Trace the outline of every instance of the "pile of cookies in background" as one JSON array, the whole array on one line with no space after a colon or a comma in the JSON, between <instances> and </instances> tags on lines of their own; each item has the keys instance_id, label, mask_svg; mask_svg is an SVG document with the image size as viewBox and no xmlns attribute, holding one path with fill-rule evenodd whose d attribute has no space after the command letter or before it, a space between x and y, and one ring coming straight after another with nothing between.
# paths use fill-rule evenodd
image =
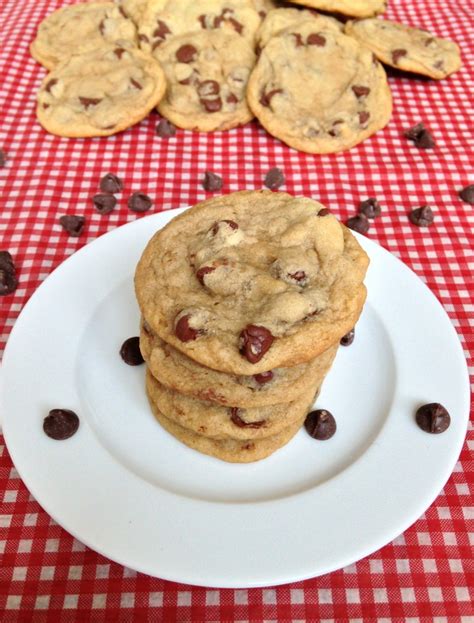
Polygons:
<instances>
[{"instance_id":1,"label":"pile of cookies in background","mask_svg":"<svg viewBox=\"0 0 474 623\"><path fill-rule=\"evenodd\" d=\"M208 200L189 209L174 219L151 239L141 257L135 273L135 290L142 316L140 349L147 366L146 390L153 413L164 428L183 443L201 452L229 462L250 462L266 457L290 441L304 423L311 435L323 440L335 432L329 412L319 413L320 423L307 415L341 343L349 345L366 296L363 282L369 259L352 234L324 206L312 200L269 191L243 191Z\"/></svg>"},{"instance_id":2,"label":"pile of cookies in background","mask_svg":"<svg viewBox=\"0 0 474 623\"><path fill-rule=\"evenodd\" d=\"M433 36L426 31L374 17L385 10L385 0L301 0L280 6L271 0L122 0L116 4L109 2L92 2L67 6L48 16L40 25L30 50L33 57L50 70L38 93L37 117L42 126L53 134L72 137L104 136L114 134L137 123L156 107L162 116L178 127L200 131L226 130L248 122L255 116L269 133L293 148L310 153L330 153L348 149L369 137L389 122L392 110L392 99L383 64L438 79L448 76L462 65L456 43ZM297 8L296 4L306 5L312 9ZM319 14L316 9L336 15Z\"/></svg>"}]
</instances>

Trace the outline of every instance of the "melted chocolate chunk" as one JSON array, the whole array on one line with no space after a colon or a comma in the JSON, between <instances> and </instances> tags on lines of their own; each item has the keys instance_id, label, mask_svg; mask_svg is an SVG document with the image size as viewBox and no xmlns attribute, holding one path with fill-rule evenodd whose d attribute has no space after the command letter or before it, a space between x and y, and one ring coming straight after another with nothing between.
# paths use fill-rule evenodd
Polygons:
<instances>
[{"instance_id":1,"label":"melted chocolate chunk","mask_svg":"<svg viewBox=\"0 0 474 623\"><path fill-rule=\"evenodd\" d=\"M368 87L358 85L354 85L353 87L352 85L352 90L358 99L359 98L364 97L368 95L370 92L370 88Z\"/></svg>"},{"instance_id":2,"label":"melted chocolate chunk","mask_svg":"<svg viewBox=\"0 0 474 623\"><path fill-rule=\"evenodd\" d=\"M267 93L263 92L259 100L261 105L266 107L270 107L270 103L273 96L279 93L283 93L283 89L273 89Z\"/></svg>"},{"instance_id":3,"label":"melted chocolate chunk","mask_svg":"<svg viewBox=\"0 0 474 623\"><path fill-rule=\"evenodd\" d=\"M105 215L111 212L116 206L117 200L112 194L108 193L101 193L93 196L92 200L96 209L101 215Z\"/></svg>"},{"instance_id":4,"label":"melted chocolate chunk","mask_svg":"<svg viewBox=\"0 0 474 623\"><path fill-rule=\"evenodd\" d=\"M91 98L79 96L80 103L83 105L86 110L91 106L95 106L99 104L102 100L102 98Z\"/></svg>"},{"instance_id":5,"label":"melted chocolate chunk","mask_svg":"<svg viewBox=\"0 0 474 623\"><path fill-rule=\"evenodd\" d=\"M178 339L183 342L194 341L202 332L197 329L192 328L189 323L190 315L186 315L181 317L178 321L175 326L175 334Z\"/></svg>"},{"instance_id":6,"label":"melted chocolate chunk","mask_svg":"<svg viewBox=\"0 0 474 623\"><path fill-rule=\"evenodd\" d=\"M370 226L369 221L364 214L359 214L352 217L347 220L347 227L359 233L364 234L368 232Z\"/></svg>"},{"instance_id":7,"label":"melted chocolate chunk","mask_svg":"<svg viewBox=\"0 0 474 623\"><path fill-rule=\"evenodd\" d=\"M435 147L435 142L430 132L425 128L424 124L420 122L408 130L404 133L405 137L414 142L415 146L419 147L423 149L430 149Z\"/></svg>"},{"instance_id":8,"label":"melted chocolate chunk","mask_svg":"<svg viewBox=\"0 0 474 623\"><path fill-rule=\"evenodd\" d=\"M253 375L254 380L259 384L262 385L267 383L271 381L272 380L274 375L272 371L271 370L269 371L258 374Z\"/></svg>"},{"instance_id":9,"label":"melted chocolate chunk","mask_svg":"<svg viewBox=\"0 0 474 623\"><path fill-rule=\"evenodd\" d=\"M212 227L210 231L212 231L212 234L215 235L217 234L221 223L225 223L230 226L234 230L239 228L238 224L231 220L223 219L225 220L215 222Z\"/></svg>"},{"instance_id":10,"label":"melted chocolate chunk","mask_svg":"<svg viewBox=\"0 0 474 623\"><path fill-rule=\"evenodd\" d=\"M307 416L304 423L305 429L312 438L319 440L328 440L335 434L337 427L336 422L332 414L328 410L320 409L310 412Z\"/></svg>"},{"instance_id":11,"label":"melted chocolate chunk","mask_svg":"<svg viewBox=\"0 0 474 623\"><path fill-rule=\"evenodd\" d=\"M119 60L120 60L122 56L125 52L125 49L123 48L117 48L113 51L115 55Z\"/></svg>"},{"instance_id":12,"label":"melted chocolate chunk","mask_svg":"<svg viewBox=\"0 0 474 623\"><path fill-rule=\"evenodd\" d=\"M85 225L85 218L81 216L73 215L64 215L60 217L59 221L63 228L70 236L75 237L79 237L82 233L84 229Z\"/></svg>"},{"instance_id":13,"label":"melted chocolate chunk","mask_svg":"<svg viewBox=\"0 0 474 623\"><path fill-rule=\"evenodd\" d=\"M409 214L409 219L411 223L420 227L430 226L434 221L434 216L432 211L430 207L426 205L416 209L412 210Z\"/></svg>"},{"instance_id":14,"label":"melted chocolate chunk","mask_svg":"<svg viewBox=\"0 0 474 623\"><path fill-rule=\"evenodd\" d=\"M462 189L459 193L459 197L465 202L473 206L474 202L474 184L471 184Z\"/></svg>"},{"instance_id":15,"label":"melted chocolate chunk","mask_svg":"<svg viewBox=\"0 0 474 623\"><path fill-rule=\"evenodd\" d=\"M238 103L239 99L238 98L235 94L231 93L226 97L226 102L230 104L234 104Z\"/></svg>"},{"instance_id":16,"label":"melted chocolate chunk","mask_svg":"<svg viewBox=\"0 0 474 623\"><path fill-rule=\"evenodd\" d=\"M164 40L168 34L172 33L171 32L166 23L161 20L157 20L158 27L154 30L153 35L154 38L157 38L161 40Z\"/></svg>"},{"instance_id":17,"label":"melted chocolate chunk","mask_svg":"<svg viewBox=\"0 0 474 623\"><path fill-rule=\"evenodd\" d=\"M392 61L395 65L398 64L398 60L403 57L407 55L407 50L405 49L396 49L392 51Z\"/></svg>"},{"instance_id":18,"label":"melted chocolate chunk","mask_svg":"<svg viewBox=\"0 0 474 623\"><path fill-rule=\"evenodd\" d=\"M129 197L128 201L128 205L129 209L135 212L139 213L143 213L151 209L152 205L152 201L150 197L143 193L139 192L135 192Z\"/></svg>"},{"instance_id":19,"label":"melted chocolate chunk","mask_svg":"<svg viewBox=\"0 0 474 623\"><path fill-rule=\"evenodd\" d=\"M216 268L212 266L204 266L200 268L199 268L197 272L196 273L196 277L201 284L205 285L204 281L204 277L205 275L215 271Z\"/></svg>"},{"instance_id":20,"label":"melted chocolate chunk","mask_svg":"<svg viewBox=\"0 0 474 623\"><path fill-rule=\"evenodd\" d=\"M137 89L140 90L143 88L141 84L134 79L132 77L130 80L131 85Z\"/></svg>"},{"instance_id":21,"label":"melted chocolate chunk","mask_svg":"<svg viewBox=\"0 0 474 623\"><path fill-rule=\"evenodd\" d=\"M220 86L218 82L214 80L206 80L198 84L197 90L198 94L201 98L209 98L220 93Z\"/></svg>"},{"instance_id":22,"label":"melted chocolate chunk","mask_svg":"<svg viewBox=\"0 0 474 623\"><path fill-rule=\"evenodd\" d=\"M203 188L207 191L214 191L221 190L223 183L222 178L218 175L210 171L206 171L202 184Z\"/></svg>"},{"instance_id":23,"label":"melted chocolate chunk","mask_svg":"<svg viewBox=\"0 0 474 623\"><path fill-rule=\"evenodd\" d=\"M350 331L340 339L340 344L343 346L348 346L352 344L354 340L355 336L355 330L354 328Z\"/></svg>"},{"instance_id":24,"label":"melted chocolate chunk","mask_svg":"<svg viewBox=\"0 0 474 623\"><path fill-rule=\"evenodd\" d=\"M417 410L415 416L418 426L425 432L433 434L439 434L445 432L450 425L451 419L447 409L439 403L430 403L422 406Z\"/></svg>"},{"instance_id":25,"label":"melted chocolate chunk","mask_svg":"<svg viewBox=\"0 0 474 623\"><path fill-rule=\"evenodd\" d=\"M16 289L18 283L16 276L16 271L12 256L8 251L0 251L0 297L11 293Z\"/></svg>"},{"instance_id":26,"label":"melted chocolate chunk","mask_svg":"<svg viewBox=\"0 0 474 623\"><path fill-rule=\"evenodd\" d=\"M376 198L369 198L359 203L359 213L362 214L368 218L373 219L381 215L381 206Z\"/></svg>"},{"instance_id":27,"label":"melted chocolate chunk","mask_svg":"<svg viewBox=\"0 0 474 623\"><path fill-rule=\"evenodd\" d=\"M201 105L209 112L211 113L220 111L222 108L222 101L220 97L216 97L218 98L209 99L201 98L200 101Z\"/></svg>"},{"instance_id":28,"label":"melted chocolate chunk","mask_svg":"<svg viewBox=\"0 0 474 623\"><path fill-rule=\"evenodd\" d=\"M319 34L315 33L311 33L307 38L307 45L315 45L320 47L324 47L326 43L326 41L325 37Z\"/></svg>"},{"instance_id":29,"label":"melted chocolate chunk","mask_svg":"<svg viewBox=\"0 0 474 623\"><path fill-rule=\"evenodd\" d=\"M249 324L241 333L240 336L240 353L251 363L256 363L262 359L271 346L274 340L274 337L269 330L264 327Z\"/></svg>"},{"instance_id":30,"label":"melted chocolate chunk","mask_svg":"<svg viewBox=\"0 0 474 623\"><path fill-rule=\"evenodd\" d=\"M358 113L360 126L361 125L363 125L369 120L370 116L370 113L367 111L363 111Z\"/></svg>"},{"instance_id":31,"label":"melted chocolate chunk","mask_svg":"<svg viewBox=\"0 0 474 623\"><path fill-rule=\"evenodd\" d=\"M73 436L77 431L79 427L79 419L76 413L68 409L52 409L43 421L43 432L49 437L55 440L65 440Z\"/></svg>"},{"instance_id":32,"label":"melted chocolate chunk","mask_svg":"<svg viewBox=\"0 0 474 623\"><path fill-rule=\"evenodd\" d=\"M120 178L114 174L109 173L101 178L100 183L100 190L105 193L118 193L123 189L123 184Z\"/></svg>"},{"instance_id":33,"label":"melted chocolate chunk","mask_svg":"<svg viewBox=\"0 0 474 623\"><path fill-rule=\"evenodd\" d=\"M274 167L268 171L265 177L264 181L264 185L268 188L272 190L276 190L285 183L285 177L282 170L278 167Z\"/></svg>"},{"instance_id":34,"label":"melted chocolate chunk","mask_svg":"<svg viewBox=\"0 0 474 623\"><path fill-rule=\"evenodd\" d=\"M136 366L144 363L144 360L140 350L139 337L134 336L129 338L123 342L119 352L121 357L125 363L132 366Z\"/></svg>"},{"instance_id":35,"label":"melted chocolate chunk","mask_svg":"<svg viewBox=\"0 0 474 623\"><path fill-rule=\"evenodd\" d=\"M322 208L318 213L317 215L318 217L322 217L327 215L330 214L330 210L326 208Z\"/></svg>"},{"instance_id":36,"label":"melted chocolate chunk","mask_svg":"<svg viewBox=\"0 0 474 623\"><path fill-rule=\"evenodd\" d=\"M197 53L197 49L193 45L185 44L178 49L176 53L176 57L178 62L185 63L190 63L194 61Z\"/></svg>"},{"instance_id":37,"label":"melted chocolate chunk","mask_svg":"<svg viewBox=\"0 0 474 623\"><path fill-rule=\"evenodd\" d=\"M58 83L58 80L56 79L52 79L46 84L45 89L45 91L49 93L51 92L52 87Z\"/></svg>"},{"instance_id":38,"label":"melted chocolate chunk","mask_svg":"<svg viewBox=\"0 0 474 623\"><path fill-rule=\"evenodd\" d=\"M161 119L157 125L155 131L157 135L162 138L170 138L176 135L176 128L171 122L166 119Z\"/></svg>"},{"instance_id":39,"label":"melted chocolate chunk","mask_svg":"<svg viewBox=\"0 0 474 623\"><path fill-rule=\"evenodd\" d=\"M257 429L261 428L265 423L265 420L258 421L252 422L246 422L240 417L239 413L241 413L240 409L236 407L232 407L230 410L231 416L231 420L234 424L240 428L244 428Z\"/></svg>"},{"instance_id":40,"label":"melted chocolate chunk","mask_svg":"<svg viewBox=\"0 0 474 623\"><path fill-rule=\"evenodd\" d=\"M292 33L292 36L295 37L295 47L301 47L305 45L302 37L300 33Z\"/></svg>"}]
</instances>

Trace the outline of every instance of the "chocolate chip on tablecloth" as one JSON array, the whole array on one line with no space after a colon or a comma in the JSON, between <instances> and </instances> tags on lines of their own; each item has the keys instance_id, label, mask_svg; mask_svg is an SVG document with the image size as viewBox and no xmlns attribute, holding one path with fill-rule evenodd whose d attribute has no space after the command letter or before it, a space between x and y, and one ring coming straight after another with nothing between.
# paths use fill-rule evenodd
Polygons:
<instances>
[{"instance_id":1,"label":"chocolate chip on tablecloth","mask_svg":"<svg viewBox=\"0 0 474 623\"><path fill-rule=\"evenodd\" d=\"M328 440L335 434L337 427L335 419L331 413L324 409L319 409L310 412L307 416L304 423L305 429L312 438L319 440Z\"/></svg>"},{"instance_id":2,"label":"chocolate chip on tablecloth","mask_svg":"<svg viewBox=\"0 0 474 623\"><path fill-rule=\"evenodd\" d=\"M101 178L100 183L100 190L105 193L117 193L121 191L123 187L122 181L115 174L109 173Z\"/></svg>"},{"instance_id":3,"label":"chocolate chip on tablecloth","mask_svg":"<svg viewBox=\"0 0 474 623\"><path fill-rule=\"evenodd\" d=\"M148 211L153 206L152 201L150 197L143 193L139 192L135 192L129 197L128 201L128 205L129 209L133 211L138 213L142 213Z\"/></svg>"},{"instance_id":4,"label":"chocolate chip on tablecloth","mask_svg":"<svg viewBox=\"0 0 474 623\"><path fill-rule=\"evenodd\" d=\"M430 207L426 205L416 209L412 210L409 214L409 219L411 223L420 227L430 226L434 221L434 216L432 211Z\"/></svg>"},{"instance_id":5,"label":"chocolate chip on tablecloth","mask_svg":"<svg viewBox=\"0 0 474 623\"><path fill-rule=\"evenodd\" d=\"M171 122L166 119L161 119L157 125L155 131L157 135L162 138L170 138L176 135L176 128Z\"/></svg>"},{"instance_id":6,"label":"chocolate chip on tablecloth","mask_svg":"<svg viewBox=\"0 0 474 623\"><path fill-rule=\"evenodd\" d=\"M368 218L363 214L358 214L349 218L346 223L349 228L359 233L364 234L368 232L370 226Z\"/></svg>"},{"instance_id":7,"label":"chocolate chip on tablecloth","mask_svg":"<svg viewBox=\"0 0 474 623\"><path fill-rule=\"evenodd\" d=\"M343 336L340 340L340 344L343 346L348 346L352 344L354 340L355 336L355 330L353 327L353 329Z\"/></svg>"},{"instance_id":8,"label":"chocolate chip on tablecloth","mask_svg":"<svg viewBox=\"0 0 474 623\"><path fill-rule=\"evenodd\" d=\"M418 147L425 149L430 149L434 148L436 144L429 130L427 130L422 122L420 122L408 130L404 133L405 137L412 141Z\"/></svg>"},{"instance_id":9,"label":"chocolate chip on tablecloth","mask_svg":"<svg viewBox=\"0 0 474 623\"><path fill-rule=\"evenodd\" d=\"M422 430L428 433L437 434L444 433L450 425L451 419L449 414L445 407L439 403L428 403L418 408L415 415L415 418L418 425Z\"/></svg>"},{"instance_id":10,"label":"chocolate chip on tablecloth","mask_svg":"<svg viewBox=\"0 0 474 623\"><path fill-rule=\"evenodd\" d=\"M265 177L264 181L264 185L271 190L276 190L285 183L285 177L282 170L278 167L274 167L268 171Z\"/></svg>"},{"instance_id":11,"label":"chocolate chip on tablecloth","mask_svg":"<svg viewBox=\"0 0 474 623\"><path fill-rule=\"evenodd\" d=\"M459 193L459 197L464 201L469 204L472 205L474 204L474 184L471 184L462 189Z\"/></svg>"},{"instance_id":12,"label":"chocolate chip on tablecloth","mask_svg":"<svg viewBox=\"0 0 474 623\"><path fill-rule=\"evenodd\" d=\"M12 256L8 251L0 251L0 297L12 293L16 289L18 282L16 276L16 271Z\"/></svg>"},{"instance_id":13,"label":"chocolate chip on tablecloth","mask_svg":"<svg viewBox=\"0 0 474 623\"><path fill-rule=\"evenodd\" d=\"M59 218L60 223L64 229L70 236L75 237L79 237L82 233L84 229L85 225L85 218L81 216L75 215L64 215Z\"/></svg>"},{"instance_id":14,"label":"chocolate chip on tablecloth","mask_svg":"<svg viewBox=\"0 0 474 623\"><path fill-rule=\"evenodd\" d=\"M100 214L104 215L110 213L115 207L117 203L117 200L114 195L106 192L107 193L99 193L94 195L92 199L95 207Z\"/></svg>"},{"instance_id":15,"label":"chocolate chip on tablecloth","mask_svg":"<svg viewBox=\"0 0 474 623\"><path fill-rule=\"evenodd\" d=\"M202 184L203 188L208 191L214 191L221 190L223 183L222 178L218 175L210 171L206 171Z\"/></svg>"},{"instance_id":16,"label":"chocolate chip on tablecloth","mask_svg":"<svg viewBox=\"0 0 474 623\"><path fill-rule=\"evenodd\" d=\"M358 210L360 214L362 214L368 218L373 219L381 215L381 206L376 198L368 198L368 199L360 202Z\"/></svg>"},{"instance_id":17,"label":"chocolate chip on tablecloth","mask_svg":"<svg viewBox=\"0 0 474 623\"><path fill-rule=\"evenodd\" d=\"M142 364L144 360L140 350L139 341L139 337L134 336L129 338L123 342L119 352L121 357L125 363L132 366L136 366Z\"/></svg>"},{"instance_id":18,"label":"chocolate chip on tablecloth","mask_svg":"<svg viewBox=\"0 0 474 623\"><path fill-rule=\"evenodd\" d=\"M48 416L45 417L43 421L43 430L48 437L57 440L66 440L75 434L79 427L79 419L77 415L74 411L67 409L58 409L60 408L50 410Z\"/></svg>"}]
</instances>

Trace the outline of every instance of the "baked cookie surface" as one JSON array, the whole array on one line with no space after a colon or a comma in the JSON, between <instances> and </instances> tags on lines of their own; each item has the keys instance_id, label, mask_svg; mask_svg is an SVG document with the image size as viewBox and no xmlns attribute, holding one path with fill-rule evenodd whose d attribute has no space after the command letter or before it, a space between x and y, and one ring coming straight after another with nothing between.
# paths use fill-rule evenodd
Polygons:
<instances>
[{"instance_id":1,"label":"baked cookie surface","mask_svg":"<svg viewBox=\"0 0 474 623\"><path fill-rule=\"evenodd\" d=\"M386 8L387 0L299 0L294 4L303 5L315 9L330 12L339 13L346 16L357 17L361 18L370 17L384 12Z\"/></svg>"},{"instance_id":2,"label":"baked cookie surface","mask_svg":"<svg viewBox=\"0 0 474 623\"><path fill-rule=\"evenodd\" d=\"M342 225L319 203L310 199L265 191L243 191L205 201L177 216L151 239L143 253L135 273L136 296L144 319L161 338L191 358L207 367L237 375L251 375L309 361L324 352L355 326L367 295L363 282L369 259L350 231Z\"/></svg>"},{"instance_id":3,"label":"baked cookie surface","mask_svg":"<svg viewBox=\"0 0 474 623\"><path fill-rule=\"evenodd\" d=\"M129 127L144 118L158 103L165 91L165 77L159 64L150 56L135 48L128 49L121 47L108 46L91 52L72 57L60 64L44 78L38 93L37 117L40 123L47 131L60 136L73 137L107 136Z\"/></svg>"},{"instance_id":4,"label":"baked cookie surface","mask_svg":"<svg viewBox=\"0 0 474 623\"><path fill-rule=\"evenodd\" d=\"M442 79L455 72L461 67L461 60L459 48L455 42L437 37L427 31L391 21L380 19L365 19L358 21L348 22L345 27L345 32L358 40L374 52L379 60L385 64L406 71L416 73L436 79Z\"/></svg>"},{"instance_id":5,"label":"baked cookie surface","mask_svg":"<svg viewBox=\"0 0 474 623\"><path fill-rule=\"evenodd\" d=\"M161 64L166 75L167 83L166 93L158 108L160 113L180 128L203 131L226 130L245 123L253 118L246 99L246 88L249 76L254 66L256 58L255 53L245 39L235 34L228 34L220 30L210 30L174 37L155 51L155 56Z\"/></svg>"},{"instance_id":6,"label":"baked cookie surface","mask_svg":"<svg viewBox=\"0 0 474 623\"><path fill-rule=\"evenodd\" d=\"M120 0L119 6L122 8L125 15L131 19L137 27L142 22L149 0Z\"/></svg>"},{"instance_id":7,"label":"baked cookie surface","mask_svg":"<svg viewBox=\"0 0 474 623\"><path fill-rule=\"evenodd\" d=\"M309 153L331 153L346 150L361 142L385 126L390 119L392 110L392 98L383 67L373 56L372 52L353 38L341 33L338 26L315 17L282 30L268 41L262 50L248 83L247 98L251 109L268 132L293 148Z\"/></svg>"},{"instance_id":8,"label":"baked cookie surface","mask_svg":"<svg viewBox=\"0 0 474 623\"><path fill-rule=\"evenodd\" d=\"M67 6L57 10L45 18L40 24L35 38L30 47L30 53L34 58L48 69L53 69L57 64L73 55L85 53L109 44L130 47L138 42L136 29L132 21L126 18L118 6L111 2L91 2Z\"/></svg>"}]
</instances>

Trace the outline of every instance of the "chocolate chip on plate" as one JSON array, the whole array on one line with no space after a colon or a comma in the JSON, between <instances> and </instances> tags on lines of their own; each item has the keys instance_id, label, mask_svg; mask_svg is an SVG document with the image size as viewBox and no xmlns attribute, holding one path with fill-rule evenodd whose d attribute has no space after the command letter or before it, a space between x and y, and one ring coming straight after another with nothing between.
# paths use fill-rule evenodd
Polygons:
<instances>
[{"instance_id":1,"label":"chocolate chip on plate","mask_svg":"<svg viewBox=\"0 0 474 623\"><path fill-rule=\"evenodd\" d=\"M139 341L139 337L131 337L124 341L120 349L120 355L125 363L132 366L136 366L142 364L144 360L140 350Z\"/></svg>"},{"instance_id":2,"label":"chocolate chip on plate","mask_svg":"<svg viewBox=\"0 0 474 623\"><path fill-rule=\"evenodd\" d=\"M0 296L6 295L12 293L16 289L18 282L16 276L16 271L11 254L7 251L0 251Z\"/></svg>"},{"instance_id":3,"label":"chocolate chip on plate","mask_svg":"<svg viewBox=\"0 0 474 623\"><path fill-rule=\"evenodd\" d=\"M101 178L100 183L100 190L105 193L117 193L121 191L123 187L122 181L115 174L109 173Z\"/></svg>"},{"instance_id":4,"label":"chocolate chip on plate","mask_svg":"<svg viewBox=\"0 0 474 623\"><path fill-rule=\"evenodd\" d=\"M5 167L7 160L7 154L4 150L0 150L0 168L1 168Z\"/></svg>"},{"instance_id":5,"label":"chocolate chip on plate","mask_svg":"<svg viewBox=\"0 0 474 623\"><path fill-rule=\"evenodd\" d=\"M272 190L276 190L285 183L285 177L282 170L278 167L274 167L268 171L265 177L264 181L264 185L268 188Z\"/></svg>"},{"instance_id":6,"label":"chocolate chip on plate","mask_svg":"<svg viewBox=\"0 0 474 623\"><path fill-rule=\"evenodd\" d=\"M459 193L459 197L464 201L472 205L474 204L474 184L471 184L462 189Z\"/></svg>"},{"instance_id":7,"label":"chocolate chip on plate","mask_svg":"<svg viewBox=\"0 0 474 623\"><path fill-rule=\"evenodd\" d=\"M449 413L440 403L431 403L420 406L417 410L415 417L418 425L424 432L435 434L439 434L447 430L450 424L451 420Z\"/></svg>"},{"instance_id":8,"label":"chocolate chip on plate","mask_svg":"<svg viewBox=\"0 0 474 623\"><path fill-rule=\"evenodd\" d=\"M176 135L176 128L171 122L166 119L161 119L157 125L155 131L157 135L162 138L170 138Z\"/></svg>"},{"instance_id":9,"label":"chocolate chip on plate","mask_svg":"<svg viewBox=\"0 0 474 623\"><path fill-rule=\"evenodd\" d=\"M434 216L432 211L430 207L426 205L415 209L410 212L408 216L411 223L420 227L430 226L434 221Z\"/></svg>"},{"instance_id":10,"label":"chocolate chip on plate","mask_svg":"<svg viewBox=\"0 0 474 623\"><path fill-rule=\"evenodd\" d=\"M64 440L69 438L75 434L79 427L79 419L76 413L68 409L52 409L43 421L43 430L48 437L57 440Z\"/></svg>"},{"instance_id":11,"label":"chocolate chip on plate","mask_svg":"<svg viewBox=\"0 0 474 623\"><path fill-rule=\"evenodd\" d=\"M365 216L370 219L373 219L381 215L381 206L376 198L368 198L368 199L360 202L359 207L359 213Z\"/></svg>"},{"instance_id":12,"label":"chocolate chip on plate","mask_svg":"<svg viewBox=\"0 0 474 623\"><path fill-rule=\"evenodd\" d=\"M110 213L115 207L117 203L117 200L113 194L107 193L99 193L94 195L92 199L95 206L98 212L103 215Z\"/></svg>"},{"instance_id":13,"label":"chocolate chip on plate","mask_svg":"<svg viewBox=\"0 0 474 623\"><path fill-rule=\"evenodd\" d=\"M152 206L152 201L150 197L143 193L135 192L129 197L128 201L128 205L129 209L133 211L138 213L142 213L148 211Z\"/></svg>"},{"instance_id":14,"label":"chocolate chip on plate","mask_svg":"<svg viewBox=\"0 0 474 623\"><path fill-rule=\"evenodd\" d=\"M73 215L64 215L59 218L60 223L66 232L70 235L74 237L80 236L83 231L85 224L85 218L81 216Z\"/></svg>"},{"instance_id":15,"label":"chocolate chip on plate","mask_svg":"<svg viewBox=\"0 0 474 623\"><path fill-rule=\"evenodd\" d=\"M425 128L424 124L420 122L408 130L404 133L405 137L414 142L415 146L419 147L423 149L430 149L434 148L436 144L430 132Z\"/></svg>"},{"instance_id":16,"label":"chocolate chip on plate","mask_svg":"<svg viewBox=\"0 0 474 623\"><path fill-rule=\"evenodd\" d=\"M202 184L203 188L208 191L216 191L221 189L223 184L222 178L218 175L210 171L206 171Z\"/></svg>"},{"instance_id":17,"label":"chocolate chip on plate","mask_svg":"<svg viewBox=\"0 0 474 623\"><path fill-rule=\"evenodd\" d=\"M343 336L340 340L340 344L343 346L348 346L352 344L354 340L355 336L355 330L353 327L353 329Z\"/></svg>"},{"instance_id":18,"label":"chocolate chip on plate","mask_svg":"<svg viewBox=\"0 0 474 623\"><path fill-rule=\"evenodd\" d=\"M305 429L312 438L319 440L328 440L335 434L337 427L336 422L332 414L328 411L324 409L319 409L310 412L307 416L304 423Z\"/></svg>"},{"instance_id":19,"label":"chocolate chip on plate","mask_svg":"<svg viewBox=\"0 0 474 623\"><path fill-rule=\"evenodd\" d=\"M368 232L370 224L368 218L363 214L358 214L349 218L346 223L349 228L359 233L364 234Z\"/></svg>"}]
</instances>

